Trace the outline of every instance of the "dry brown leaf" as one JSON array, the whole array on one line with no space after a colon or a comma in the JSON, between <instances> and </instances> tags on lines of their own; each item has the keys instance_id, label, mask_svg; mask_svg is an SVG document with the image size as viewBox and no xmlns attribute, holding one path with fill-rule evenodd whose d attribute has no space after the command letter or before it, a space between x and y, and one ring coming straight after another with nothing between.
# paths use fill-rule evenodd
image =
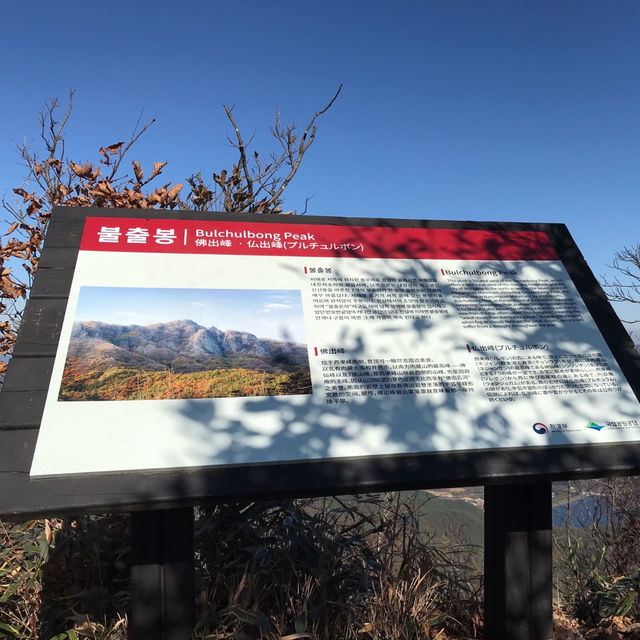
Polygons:
<instances>
[{"instance_id":1,"label":"dry brown leaf","mask_svg":"<svg viewBox=\"0 0 640 640\"><path fill-rule=\"evenodd\" d=\"M52 532L50 524L48 519L45 519L45 539L47 543L47 544L51 544L52 536Z\"/></svg>"},{"instance_id":2,"label":"dry brown leaf","mask_svg":"<svg viewBox=\"0 0 640 640\"><path fill-rule=\"evenodd\" d=\"M26 290L24 285L20 285L14 286L14 283L8 277L4 276L0 278L0 292L4 293L8 297L15 299L26 296Z\"/></svg>"},{"instance_id":3,"label":"dry brown leaf","mask_svg":"<svg viewBox=\"0 0 640 640\"><path fill-rule=\"evenodd\" d=\"M143 178L143 172L141 168L141 166L139 162L134 160L132 163L133 166L136 179L139 183L142 182Z\"/></svg>"},{"instance_id":4,"label":"dry brown leaf","mask_svg":"<svg viewBox=\"0 0 640 640\"><path fill-rule=\"evenodd\" d=\"M60 159L54 158L50 158L45 161L49 166L50 166L56 170L58 172L60 172L62 168L62 162Z\"/></svg>"},{"instance_id":5,"label":"dry brown leaf","mask_svg":"<svg viewBox=\"0 0 640 640\"><path fill-rule=\"evenodd\" d=\"M184 184L181 183L177 184L168 191L168 197L169 201L172 201L176 198L183 186L183 185Z\"/></svg>"},{"instance_id":6,"label":"dry brown leaf","mask_svg":"<svg viewBox=\"0 0 640 640\"><path fill-rule=\"evenodd\" d=\"M114 188L108 180L103 180L98 182L95 187L90 191L91 195L95 195L100 196L108 195L114 193Z\"/></svg>"},{"instance_id":7,"label":"dry brown leaf","mask_svg":"<svg viewBox=\"0 0 640 640\"><path fill-rule=\"evenodd\" d=\"M18 226L18 222L16 221L10 226L8 230L4 235L10 235Z\"/></svg>"},{"instance_id":8,"label":"dry brown leaf","mask_svg":"<svg viewBox=\"0 0 640 640\"><path fill-rule=\"evenodd\" d=\"M34 199L34 201L32 201L27 209L27 214L30 215L39 212L39 211L42 206L42 205L39 201Z\"/></svg>"},{"instance_id":9,"label":"dry brown leaf","mask_svg":"<svg viewBox=\"0 0 640 640\"><path fill-rule=\"evenodd\" d=\"M115 154L119 152L124 143L123 141L110 145L105 148L106 151L111 154Z\"/></svg>"},{"instance_id":10,"label":"dry brown leaf","mask_svg":"<svg viewBox=\"0 0 640 640\"><path fill-rule=\"evenodd\" d=\"M90 176L93 169L92 164L88 163L84 165L80 165L69 161L69 167L75 175L81 178L86 178Z\"/></svg>"},{"instance_id":11,"label":"dry brown leaf","mask_svg":"<svg viewBox=\"0 0 640 640\"><path fill-rule=\"evenodd\" d=\"M166 166L167 162L155 162L154 164L152 173L149 179L149 181L153 179L155 177L160 174L164 166Z\"/></svg>"}]
</instances>

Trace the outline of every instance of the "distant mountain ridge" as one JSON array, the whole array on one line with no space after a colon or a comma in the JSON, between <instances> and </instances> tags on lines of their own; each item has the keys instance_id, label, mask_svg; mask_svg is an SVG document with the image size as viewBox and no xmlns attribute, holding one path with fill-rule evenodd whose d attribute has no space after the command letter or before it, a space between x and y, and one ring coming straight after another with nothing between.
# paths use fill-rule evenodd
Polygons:
<instances>
[{"instance_id":1,"label":"distant mountain ridge","mask_svg":"<svg viewBox=\"0 0 640 640\"><path fill-rule=\"evenodd\" d=\"M95 364L130 367L151 370L158 370L170 366L182 371L193 371L206 370L214 361L225 360L235 361L239 358L267 361L277 360L283 363L299 364L308 359L306 345L266 338L259 338L251 333L234 330L222 331L214 326L205 328L189 319L146 325L121 325L92 321L74 322L67 359L72 358L88 366Z\"/></svg>"}]
</instances>

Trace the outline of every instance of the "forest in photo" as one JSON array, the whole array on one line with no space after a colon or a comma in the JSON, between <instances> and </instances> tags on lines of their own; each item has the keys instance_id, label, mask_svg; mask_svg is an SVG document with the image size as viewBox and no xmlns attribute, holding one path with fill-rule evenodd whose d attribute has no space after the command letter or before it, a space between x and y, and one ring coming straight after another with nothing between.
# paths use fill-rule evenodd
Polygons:
<instances>
[{"instance_id":1,"label":"forest in photo","mask_svg":"<svg viewBox=\"0 0 640 640\"><path fill-rule=\"evenodd\" d=\"M142 326L112 324L96 321L76 321L73 326L59 393L60 401L133 400L215 398L312 394L312 389L306 344L259 337L245 331L229 330L223 331L215 327L206 328L191 320L179 320Z\"/></svg>"}]
</instances>

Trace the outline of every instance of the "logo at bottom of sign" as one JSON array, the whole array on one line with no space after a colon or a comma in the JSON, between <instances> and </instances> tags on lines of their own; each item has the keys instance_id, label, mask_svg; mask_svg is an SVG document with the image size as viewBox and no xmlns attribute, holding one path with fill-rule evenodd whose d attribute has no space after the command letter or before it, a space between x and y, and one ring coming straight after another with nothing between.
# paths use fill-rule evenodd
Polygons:
<instances>
[{"instance_id":1,"label":"logo at bottom of sign","mask_svg":"<svg viewBox=\"0 0 640 640\"><path fill-rule=\"evenodd\" d=\"M578 428L570 428L567 423L551 423L547 424L540 422L535 422L532 427L534 432L540 435L546 435L550 433L557 433L561 432L578 431L582 429ZM585 428L597 431L604 429L606 425L599 424L592 421L587 424Z\"/></svg>"}]
</instances>

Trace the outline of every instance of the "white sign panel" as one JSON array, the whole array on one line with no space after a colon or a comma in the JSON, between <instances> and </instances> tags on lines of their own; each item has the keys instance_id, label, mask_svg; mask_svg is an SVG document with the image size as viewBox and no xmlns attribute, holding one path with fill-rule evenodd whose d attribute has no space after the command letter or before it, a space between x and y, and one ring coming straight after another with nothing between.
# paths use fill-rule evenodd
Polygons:
<instances>
[{"instance_id":1,"label":"white sign panel","mask_svg":"<svg viewBox=\"0 0 640 640\"><path fill-rule=\"evenodd\" d=\"M543 232L366 227L217 221L87 218L31 472L32 477L137 470L166 469L398 454L640 441L640 406L549 240Z\"/></svg>"}]
</instances>

